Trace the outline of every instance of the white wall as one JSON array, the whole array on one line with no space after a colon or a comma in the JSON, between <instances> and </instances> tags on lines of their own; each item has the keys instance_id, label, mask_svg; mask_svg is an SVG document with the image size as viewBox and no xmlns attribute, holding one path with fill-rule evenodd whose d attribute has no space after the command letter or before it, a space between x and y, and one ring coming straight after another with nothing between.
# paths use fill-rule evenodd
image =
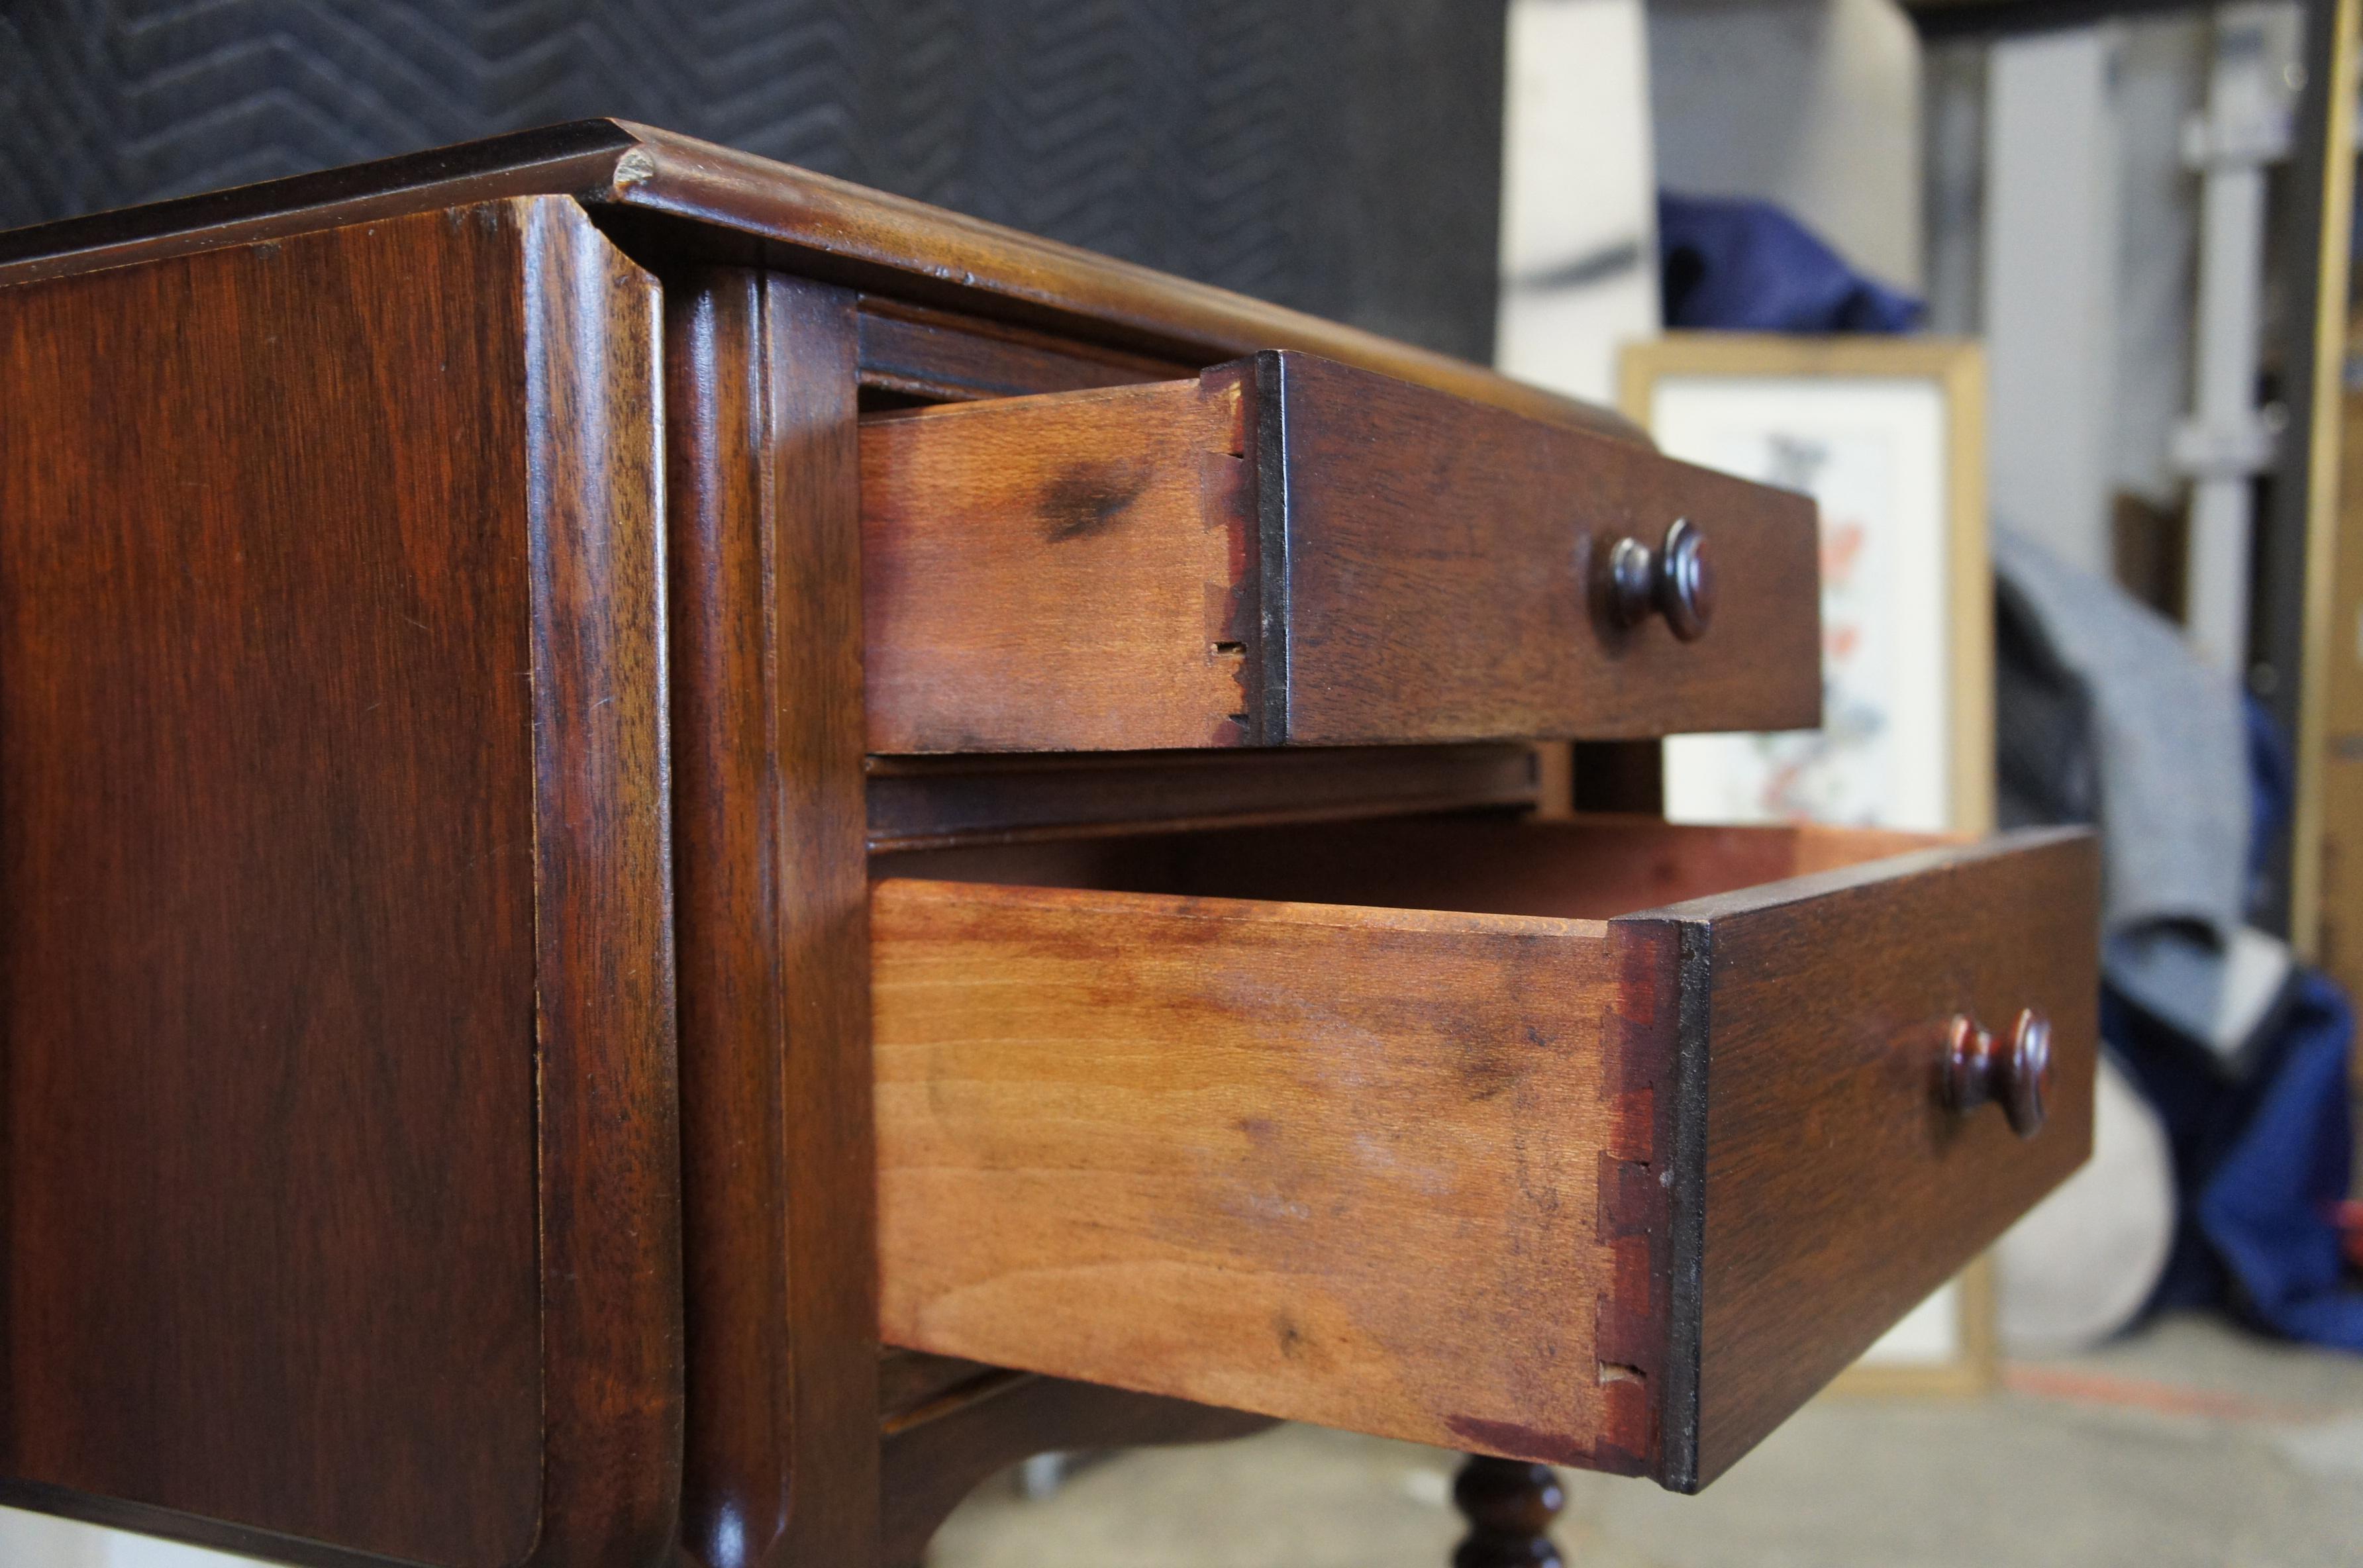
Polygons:
<instances>
[{"instance_id":1,"label":"white wall","mask_svg":"<svg viewBox=\"0 0 2363 1568\"><path fill-rule=\"evenodd\" d=\"M2166 507L2178 502L2182 480L2169 459L2170 432L2191 405L2199 182L2181 157L2183 122L2204 108L2212 31L2206 13L2194 12L2120 22L2114 74L2120 176L2116 368L2110 472L2114 485Z\"/></svg>"},{"instance_id":2,"label":"white wall","mask_svg":"<svg viewBox=\"0 0 2363 1568\"><path fill-rule=\"evenodd\" d=\"M2109 565L2111 492L2126 491L2169 509L2179 503L2184 483L2169 458L2170 433L2190 404L2198 187L2180 153L2182 122L2203 106L2211 31L2204 12L2129 17L2101 27L2006 41L1950 43L1932 51L1925 75L1929 123L1928 278L1933 328L1989 337L1993 403L1990 436L1997 515L2104 572Z\"/></svg>"},{"instance_id":3,"label":"white wall","mask_svg":"<svg viewBox=\"0 0 2363 1568\"><path fill-rule=\"evenodd\" d=\"M2116 33L2106 25L2010 39L1995 45L1989 61L1982 313L1990 377L1990 493L1995 521L2041 538L2061 558L2105 578L2113 570L2110 501L2113 447L2121 184L2113 77Z\"/></svg>"},{"instance_id":4,"label":"white wall","mask_svg":"<svg viewBox=\"0 0 2363 1568\"><path fill-rule=\"evenodd\" d=\"M1647 16L1658 178L1667 189L1684 193L1747 196L1774 201L1816 232L1857 267L1886 282L1916 291L1922 282L1921 83L1918 44L1910 24L1892 0L1656 0Z\"/></svg>"},{"instance_id":5,"label":"white wall","mask_svg":"<svg viewBox=\"0 0 2363 1568\"><path fill-rule=\"evenodd\" d=\"M1646 31L1639 0L1513 0L1508 17L1501 253L1502 288L1497 326L1496 365L1508 374L1598 403L1614 403L1617 351L1625 341L1654 337L1659 326Z\"/></svg>"}]
</instances>

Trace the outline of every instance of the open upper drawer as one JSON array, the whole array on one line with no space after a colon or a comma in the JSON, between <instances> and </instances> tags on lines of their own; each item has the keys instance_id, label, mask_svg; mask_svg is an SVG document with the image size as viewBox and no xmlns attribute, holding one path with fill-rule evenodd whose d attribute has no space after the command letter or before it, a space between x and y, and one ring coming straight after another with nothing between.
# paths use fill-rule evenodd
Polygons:
<instances>
[{"instance_id":1,"label":"open upper drawer","mask_svg":"<svg viewBox=\"0 0 2363 1568\"><path fill-rule=\"evenodd\" d=\"M2097 856L2081 831L2030 831L1969 845L1827 830L1684 828L1631 819L1554 823L1440 819L1086 843L890 858L872 894L883 1336L889 1343L1449 1446L1651 1475L1687 1491L1721 1473L2086 1158L2095 1040Z\"/></svg>"},{"instance_id":2,"label":"open upper drawer","mask_svg":"<svg viewBox=\"0 0 2363 1568\"><path fill-rule=\"evenodd\" d=\"M1696 731L1812 727L1819 722L1819 630L1814 510L1809 500L1680 463L1630 442L1515 414L1299 353L1268 352L1181 381L894 412L863 419L861 472L869 748L874 752L1101 750L1653 735Z\"/></svg>"}]
</instances>

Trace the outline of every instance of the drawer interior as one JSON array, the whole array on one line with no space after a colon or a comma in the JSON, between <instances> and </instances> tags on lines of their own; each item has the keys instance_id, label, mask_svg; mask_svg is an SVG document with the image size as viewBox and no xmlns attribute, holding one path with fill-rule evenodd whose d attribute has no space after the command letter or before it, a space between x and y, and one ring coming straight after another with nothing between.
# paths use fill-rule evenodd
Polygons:
<instances>
[{"instance_id":1,"label":"drawer interior","mask_svg":"<svg viewBox=\"0 0 2363 1568\"><path fill-rule=\"evenodd\" d=\"M1098 890L1596 921L1958 842L1948 835L1811 825L1679 825L1650 817L1602 815L1538 822L1503 812L1243 829L1136 834L881 854L872 857L872 875Z\"/></svg>"}]
</instances>

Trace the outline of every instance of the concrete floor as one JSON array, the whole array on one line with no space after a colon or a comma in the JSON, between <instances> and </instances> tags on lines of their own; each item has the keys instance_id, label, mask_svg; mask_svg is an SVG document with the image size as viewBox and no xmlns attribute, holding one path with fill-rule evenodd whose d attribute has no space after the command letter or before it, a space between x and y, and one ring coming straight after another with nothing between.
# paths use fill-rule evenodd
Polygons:
<instances>
[{"instance_id":1,"label":"concrete floor","mask_svg":"<svg viewBox=\"0 0 2363 1568\"><path fill-rule=\"evenodd\" d=\"M1571 1568L1734 1568L2058 1564L2078 1568L2348 1564L2363 1562L2363 1359L2261 1342L2210 1320L2180 1319L2069 1361L2014 1364L1997 1395L1949 1401L1825 1399L1810 1406L1700 1497L1677 1497L1646 1484L1572 1474L1559 1539ZM929 1561L937 1568L1443 1568L1459 1530L1447 1494L1455 1456L1435 1450L1303 1427L1286 1427L1236 1443L1126 1453L1082 1470L1047 1500L1026 1501L1005 1484L990 1485L947 1521Z\"/></svg>"},{"instance_id":2,"label":"concrete floor","mask_svg":"<svg viewBox=\"0 0 2363 1568\"><path fill-rule=\"evenodd\" d=\"M1559 1540L1571 1568L1936 1568L1940 1565L2166 1568L2204 1564L2263 1568L2363 1563L2363 1360L2253 1340L2211 1320L2170 1320L2091 1355L2011 1367L2003 1391L1978 1400L1906 1401L1825 1400L1808 1408L1700 1497L1680 1498L1643 1483L1570 1474ZM1444 1568L1459 1531L1447 1495L1456 1457L1438 1450L1287 1426L1237 1443L1123 1454L1082 1471L1048 1500L1025 1502L1006 1482L986 1486L946 1523L930 1562L937 1568ZM233 1568L242 1561L0 1508L0 1568Z\"/></svg>"}]
</instances>

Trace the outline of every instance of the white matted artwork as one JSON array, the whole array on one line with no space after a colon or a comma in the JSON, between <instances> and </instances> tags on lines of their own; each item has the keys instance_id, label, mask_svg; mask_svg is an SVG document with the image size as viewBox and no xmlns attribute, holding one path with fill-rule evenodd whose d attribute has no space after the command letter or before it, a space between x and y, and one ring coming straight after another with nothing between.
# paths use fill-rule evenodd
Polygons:
<instances>
[{"instance_id":1,"label":"white matted artwork","mask_svg":"<svg viewBox=\"0 0 2363 1568\"><path fill-rule=\"evenodd\" d=\"M1622 404L1670 456L1812 495L1819 506L1824 725L1814 732L1670 736L1663 747L1665 815L1694 823L1797 822L1940 833L1991 832L1993 808L1991 585L1984 501L1983 366L1976 344L1948 339L1673 334L1627 349L1622 364ZM1841 1383L1841 1386L1921 1390L1984 1388L1992 1381L1993 1340L1991 1279L1982 1262L1903 1320Z\"/></svg>"},{"instance_id":2,"label":"white matted artwork","mask_svg":"<svg viewBox=\"0 0 2363 1568\"><path fill-rule=\"evenodd\" d=\"M1691 822L1799 821L1939 832L1954 824L1947 690L1948 625L1945 602L1945 409L1941 389L1924 381L1666 376L1654 386L1649 427L1670 456L1812 495L1820 507L1824 690L1823 728L1781 734L1674 736L1666 743L1666 815Z\"/></svg>"}]
</instances>

